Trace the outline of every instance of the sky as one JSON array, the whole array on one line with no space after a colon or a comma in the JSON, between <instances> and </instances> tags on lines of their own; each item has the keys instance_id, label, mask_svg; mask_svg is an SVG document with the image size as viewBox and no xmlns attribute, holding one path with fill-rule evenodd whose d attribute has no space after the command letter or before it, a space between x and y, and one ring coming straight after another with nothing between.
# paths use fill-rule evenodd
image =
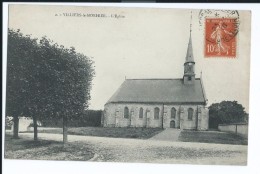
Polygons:
<instances>
[{"instance_id":1,"label":"sky","mask_svg":"<svg viewBox=\"0 0 260 174\"><path fill-rule=\"evenodd\" d=\"M239 31L237 38L237 57L233 59L221 58L205 58L204 53L204 25L200 26L199 10L192 10L192 22L190 18L191 14L191 10L135 8L122 8L54 6L14 5L9 7L9 28L16 29L20 29L23 34L30 34L34 37L39 38L46 36L52 40L66 47L75 47L76 51L92 58L95 63L95 68L96 74L93 81L90 104L90 109L103 109L104 105L124 81L125 79L138 78L182 78L184 69L183 64L184 63L190 34L190 21L192 24L192 39L196 78L200 77L202 71L202 77L206 94L208 101L208 105L225 100L235 100L244 106L247 112L249 108L249 89L250 37L250 13L239 11L240 20ZM95 17L96 14L101 14L100 17ZM69 16L72 12L76 16Z\"/></svg>"}]
</instances>

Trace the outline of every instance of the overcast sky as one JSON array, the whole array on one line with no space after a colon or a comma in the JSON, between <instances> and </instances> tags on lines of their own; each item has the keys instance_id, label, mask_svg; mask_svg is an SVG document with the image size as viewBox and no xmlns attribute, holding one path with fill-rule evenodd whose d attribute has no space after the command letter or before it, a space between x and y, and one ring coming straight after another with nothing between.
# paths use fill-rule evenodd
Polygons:
<instances>
[{"instance_id":1,"label":"overcast sky","mask_svg":"<svg viewBox=\"0 0 260 174\"><path fill-rule=\"evenodd\" d=\"M9 9L9 27L15 29L20 29L22 33L29 34L38 38L45 36L66 47L74 46L76 51L84 54L94 59L96 75L93 81L93 85L91 93L90 109L103 109L104 105L126 78L182 78L183 74L183 64L185 60L189 37L190 23L190 10L160 9L146 9L140 8L136 9L126 8L76 7L48 6L31 6L25 5L21 6L11 6ZM204 27L199 25L198 11L193 10L192 27L192 37L196 77L199 78L201 70L205 89L208 100L208 105L225 100L236 100L244 106L248 112L249 83L250 41L250 19L248 13L240 12L240 21L239 32L237 36L238 43L237 50L237 59L215 58L208 59L204 57ZM68 16L64 16L64 13L97 14L103 14L107 17L98 17ZM121 18L114 18L115 15L121 15Z\"/></svg>"}]
</instances>

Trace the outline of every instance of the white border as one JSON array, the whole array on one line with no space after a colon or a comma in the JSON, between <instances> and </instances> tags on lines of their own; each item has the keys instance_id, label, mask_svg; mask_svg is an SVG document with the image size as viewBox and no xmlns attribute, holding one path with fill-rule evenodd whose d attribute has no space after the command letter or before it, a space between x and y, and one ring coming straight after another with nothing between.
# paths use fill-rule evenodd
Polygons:
<instances>
[{"instance_id":1,"label":"white border","mask_svg":"<svg viewBox=\"0 0 260 174\"><path fill-rule=\"evenodd\" d=\"M248 166L244 167L234 166L220 166L198 165L185 165L163 164L153 164L121 163L72 162L58 161L42 161L20 160L5 160L2 155L3 167L3 173L17 173L21 174L23 173L27 174L32 173L42 174L61 173L73 173L77 174L86 173L99 173L103 172L110 173L130 174L135 173L147 173L151 174L156 173L173 173L177 172L182 173L208 173L212 174L227 173L243 174L248 173L260 173L259 167L260 161L259 159L260 155L260 141L259 132L260 116L258 106L260 95L260 80L259 76L260 72L260 25L259 21L260 17L260 4L199 4L189 3L169 4L147 3L76 3L78 4L70 3L3 3L3 44L3 68L2 66L3 74L2 92L3 96L2 100L3 106L2 120L4 124L5 98L6 63L7 33L7 28L8 4L21 4L54 5L100 6L125 7L139 7L162 8L190 8L199 9L203 8L212 9L226 9L247 10L251 10L252 14L251 52L250 75L250 104L249 113L250 117L249 124L249 135ZM4 142L4 138L2 135L2 142ZM2 127L2 131L4 132L4 127Z\"/></svg>"}]
</instances>

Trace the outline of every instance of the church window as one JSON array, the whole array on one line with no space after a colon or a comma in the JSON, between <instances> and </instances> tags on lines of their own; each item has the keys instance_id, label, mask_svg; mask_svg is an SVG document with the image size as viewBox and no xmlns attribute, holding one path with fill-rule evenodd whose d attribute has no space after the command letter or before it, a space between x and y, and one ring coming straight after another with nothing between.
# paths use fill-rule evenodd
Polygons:
<instances>
[{"instance_id":1,"label":"church window","mask_svg":"<svg viewBox=\"0 0 260 174\"><path fill-rule=\"evenodd\" d=\"M143 108L140 108L139 113L139 118L143 118Z\"/></svg>"},{"instance_id":2,"label":"church window","mask_svg":"<svg viewBox=\"0 0 260 174\"><path fill-rule=\"evenodd\" d=\"M192 120L193 114L193 110L194 109L190 108L188 110L188 120Z\"/></svg>"},{"instance_id":3,"label":"church window","mask_svg":"<svg viewBox=\"0 0 260 174\"><path fill-rule=\"evenodd\" d=\"M128 107L125 107L124 110L124 118L129 118L129 111Z\"/></svg>"},{"instance_id":4,"label":"church window","mask_svg":"<svg viewBox=\"0 0 260 174\"><path fill-rule=\"evenodd\" d=\"M154 119L159 119L159 111L160 111L158 107L157 106L154 110Z\"/></svg>"},{"instance_id":5,"label":"church window","mask_svg":"<svg viewBox=\"0 0 260 174\"><path fill-rule=\"evenodd\" d=\"M176 109L173 107L171 110L171 118L174 118L175 120L176 114Z\"/></svg>"},{"instance_id":6,"label":"church window","mask_svg":"<svg viewBox=\"0 0 260 174\"><path fill-rule=\"evenodd\" d=\"M189 81L191 81L191 77L189 75L188 80Z\"/></svg>"}]
</instances>

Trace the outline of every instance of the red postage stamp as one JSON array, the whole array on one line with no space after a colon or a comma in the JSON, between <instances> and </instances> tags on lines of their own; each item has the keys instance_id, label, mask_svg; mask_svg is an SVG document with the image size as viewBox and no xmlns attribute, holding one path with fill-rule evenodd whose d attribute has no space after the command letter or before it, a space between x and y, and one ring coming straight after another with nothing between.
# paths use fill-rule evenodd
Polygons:
<instances>
[{"instance_id":1,"label":"red postage stamp","mask_svg":"<svg viewBox=\"0 0 260 174\"><path fill-rule=\"evenodd\" d=\"M204 47L205 53L205 57L209 58L211 57L236 58L237 50L237 39L236 37L238 32L237 23L237 19L233 18L206 18L205 21L205 49Z\"/></svg>"}]
</instances>

